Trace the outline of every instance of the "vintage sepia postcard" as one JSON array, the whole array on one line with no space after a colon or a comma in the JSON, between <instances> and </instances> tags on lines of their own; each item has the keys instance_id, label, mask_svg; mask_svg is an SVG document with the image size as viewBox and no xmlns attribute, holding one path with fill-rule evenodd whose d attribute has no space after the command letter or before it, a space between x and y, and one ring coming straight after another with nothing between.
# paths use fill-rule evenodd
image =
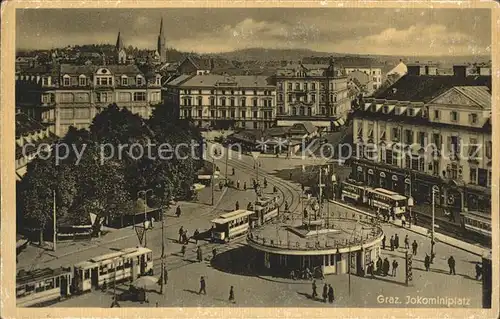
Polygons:
<instances>
[{"instance_id":1,"label":"vintage sepia postcard","mask_svg":"<svg viewBox=\"0 0 500 319\"><path fill-rule=\"evenodd\" d=\"M368 317L497 318L499 314L499 152L499 49L500 10L494 1L420 2L264 2L46 1L10 1L2 3L1 128L1 318L61 317L124 318L168 317L177 318L297 318Z\"/></svg>"}]
</instances>

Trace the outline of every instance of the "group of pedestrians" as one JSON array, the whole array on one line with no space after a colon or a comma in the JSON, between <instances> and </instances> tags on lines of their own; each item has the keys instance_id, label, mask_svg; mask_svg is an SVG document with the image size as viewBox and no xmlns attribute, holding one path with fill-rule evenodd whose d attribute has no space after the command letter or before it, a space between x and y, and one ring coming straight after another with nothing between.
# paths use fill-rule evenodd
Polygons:
<instances>
[{"instance_id":1,"label":"group of pedestrians","mask_svg":"<svg viewBox=\"0 0 500 319\"><path fill-rule=\"evenodd\" d=\"M334 299L335 301L333 287L329 284L325 283L323 287L323 291L322 295L323 299L322 299L325 304L327 300L327 298L329 303L333 303ZM317 281L313 280L312 285L312 294L311 296L315 301L318 296L317 291L317 287L316 282Z\"/></svg>"},{"instance_id":2,"label":"group of pedestrians","mask_svg":"<svg viewBox=\"0 0 500 319\"><path fill-rule=\"evenodd\" d=\"M376 272L377 275L384 276L391 276L395 277L397 275L397 271L399 264L395 259L390 263L389 259L386 257L383 261L381 257L380 256L377 260L376 265L376 269L374 269L374 265L372 261L368 266L368 271L373 278ZM392 269L391 271L391 266L392 264Z\"/></svg>"}]
</instances>

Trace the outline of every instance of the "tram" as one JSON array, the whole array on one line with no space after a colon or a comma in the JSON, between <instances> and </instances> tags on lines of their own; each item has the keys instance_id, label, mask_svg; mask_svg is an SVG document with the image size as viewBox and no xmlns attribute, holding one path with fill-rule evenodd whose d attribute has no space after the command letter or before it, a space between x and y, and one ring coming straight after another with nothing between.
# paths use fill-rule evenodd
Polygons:
<instances>
[{"instance_id":1,"label":"tram","mask_svg":"<svg viewBox=\"0 0 500 319\"><path fill-rule=\"evenodd\" d=\"M152 273L153 265L152 251L144 247L137 247L135 248L128 248L92 258L74 265L74 283L76 292L84 292L100 288L105 283L118 282L127 279L134 279L141 275Z\"/></svg>"},{"instance_id":2,"label":"tram","mask_svg":"<svg viewBox=\"0 0 500 319\"><path fill-rule=\"evenodd\" d=\"M389 211L390 212L392 208L396 216L399 216L406 213L407 197L386 189L380 188L376 188L369 191L368 198L368 203L371 207L383 210Z\"/></svg>"},{"instance_id":3,"label":"tram","mask_svg":"<svg viewBox=\"0 0 500 319\"><path fill-rule=\"evenodd\" d=\"M225 243L236 237L243 235L247 233L249 228L249 220L250 216L255 212L247 210L241 209L220 215L218 218L211 220L213 227L211 233L211 240L214 242L221 242Z\"/></svg>"},{"instance_id":4,"label":"tram","mask_svg":"<svg viewBox=\"0 0 500 319\"><path fill-rule=\"evenodd\" d=\"M342 186L341 197L342 201L350 201L359 204L368 204L367 195L372 188L364 185L360 182L350 179L342 182Z\"/></svg>"},{"instance_id":5,"label":"tram","mask_svg":"<svg viewBox=\"0 0 500 319\"><path fill-rule=\"evenodd\" d=\"M256 201L254 207L254 213L250 218L255 221L257 225L262 225L267 222L279 216L279 207L278 203L279 199L279 196L274 196L272 197L259 197Z\"/></svg>"},{"instance_id":6,"label":"tram","mask_svg":"<svg viewBox=\"0 0 500 319\"><path fill-rule=\"evenodd\" d=\"M28 272L23 270L19 271L16 277L16 305L19 307L26 307L38 305L45 303L56 301L71 294L71 283L72 275L71 268L59 268L55 269L47 268L42 269L38 269Z\"/></svg>"},{"instance_id":7,"label":"tram","mask_svg":"<svg viewBox=\"0 0 500 319\"><path fill-rule=\"evenodd\" d=\"M466 231L473 232L491 238L492 235L491 216L482 212L471 211L469 212L462 212L460 215L462 228Z\"/></svg>"}]
</instances>

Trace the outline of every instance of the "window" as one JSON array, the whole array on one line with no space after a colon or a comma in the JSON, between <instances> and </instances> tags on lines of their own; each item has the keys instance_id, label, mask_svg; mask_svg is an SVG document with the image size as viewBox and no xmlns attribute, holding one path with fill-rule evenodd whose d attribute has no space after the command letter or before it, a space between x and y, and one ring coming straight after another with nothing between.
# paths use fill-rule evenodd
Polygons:
<instances>
[{"instance_id":1,"label":"window","mask_svg":"<svg viewBox=\"0 0 500 319\"><path fill-rule=\"evenodd\" d=\"M230 106L234 107L235 105L235 100L236 99L232 98L230 100Z\"/></svg>"},{"instance_id":2,"label":"window","mask_svg":"<svg viewBox=\"0 0 500 319\"><path fill-rule=\"evenodd\" d=\"M63 93L59 96L61 97L61 102L65 103L69 102L73 102L74 101L74 97L72 93Z\"/></svg>"},{"instance_id":3,"label":"window","mask_svg":"<svg viewBox=\"0 0 500 319\"><path fill-rule=\"evenodd\" d=\"M213 106L215 105L215 98L213 97L208 98L210 99L210 105Z\"/></svg>"},{"instance_id":4,"label":"window","mask_svg":"<svg viewBox=\"0 0 500 319\"><path fill-rule=\"evenodd\" d=\"M210 94L211 92L211 94L215 94L215 90L211 90Z\"/></svg>"},{"instance_id":5,"label":"window","mask_svg":"<svg viewBox=\"0 0 500 319\"><path fill-rule=\"evenodd\" d=\"M437 150L441 150L441 135L439 133L435 133L433 134L432 135L432 144L434 144L435 145Z\"/></svg>"},{"instance_id":6,"label":"window","mask_svg":"<svg viewBox=\"0 0 500 319\"><path fill-rule=\"evenodd\" d=\"M253 106L256 107L258 106L258 102L257 99L253 99Z\"/></svg>"},{"instance_id":7,"label":"window","mask_svg":"<svg viewBox=\"0 0 500 319\"><path fill-rule=\"evenodd\" d=\"M478 155L478 146L477 139L475 138L470 138L469 151L469 159L477 159Z\"/></svg>"},{"instance_id":8,"label":"window","mask_svg":"<svg viewBox=\"0 0 500 319\"><path fill-rule=\"evenodd\" d=\"M231 119L232 117L234 120L235 116L236 118L235 111L233 108L230 112Z\"/></svg>"},{"instance_id":9,"label":"window","mask_svg":"<svg viewBox=\"0 0 500 319\"><path fill-rule=\"evenodd\" d=\"M258 94L257 90L254 90L253 93L254 95L258 95Z\"/></svg>"},{"instance_id":10,"label":"window","mask_svg":"<svg viewBox=\"0 0 500 319\"><path fill-rule=\"evenodd\" d=\"M77 119L89 119L90 117L90 110L87 108L77 108L76 110L75 108L75 113L74 117Z\"/></svg>"},{"instance_id":11,"label":"window","mask_svg":"<svg viewBox=\"0 0 500 319\"><path fill-rule=\"evenodd\" d=\"M440 116L440 111L438 110L434 110L434 118L435 120L439 120Z\"/></svg>"},{"instance_id":12,"label":"window","mask_svg":"<svg viewBox=\"0 0 500 319\"><path fill-rule=\"evenodd\" d=\"M79 80L79 85L81 86L85 86L87 81L85 80L87 80L86 77L80 77Z\"/></svg>"},{"instance_id":13,"label":"window","mask_svg":"<svg viewBox=\"0 0 500 319\"><path fill-rule=\"evenodd\" d=\"M74 114L73 109L69 108L70 109L60 109L60 118L63 119L72 119L74 118Z\"/></svg>"},{"instance_id":14,"label":"window","mask_svg":"<svg viewBox=\"0 0 500 319\"><path fill-rule=\"evenodd\" d=\"M293 97L292 94L288 94L288 102L292 102L293 101Z\"/></svg>"},{"instance_id":15,"label":"window","mask_svg":"<svg viewBox=\"0 0 500 319\"><path fill-rule=\"evenodd\" d=\"M316 83L311 83L311 88L312 90L316 90Z\"/></svg>"},{"instance_id":16,"label":"window","mask_svg":"<svg viewBox=\"0 0 500 319\"><path fill-rule=\"evenodd\" d=\"M139 75L136 79L136 82L138 86L144 85L143 84L144 82L142 77L140 76Z\"/></svg>"},{"instance_id":17,"label":"window","mask_svg":"<svg viewBox=\"0 0 500 319\"><path fill-rule=\"evenodd\" d=\"M487 141L486 143L485 150L485 154L488 159L491 159L492 157L492 141Z\"/></svg>"},{"instance_id":18,"label":"window","mask_svg":"<svg viewBox=\"0 0 500 319\"><path fill-rule=\"evenodd\" d=\"M450 177L451 179L455 179L455 181L458 177L458 165L454 163L452 163L450 169Z\"/></svg>"},{"instance_id":19,"label":"window","mask_svg":"<svg viewBox=\"0 0 500 319\"><path fill-rule=\"evenodd\" d=\"M405 130L405 139L404 143L409 145L413 143L413 131L411 130Z\"/></svg>"},{"instance_id":20,"label":"window","mask_svg":"<svg viewBox=\"0 0 500 319\"><path fill-rule=\"evenodd\" d=\"M425 141L426 133L424 132L419 132L418 135L418 139L420 146L425 147Z\"/></svg>"},{"instance_id":21,"label":"window","mask_svg":"<svg viewBox=\"0 0 500 319\"><path fill-rule=\"evenodd\" d=\"M77 93L75 97L75 102L89 102L90 98L89 100L89 94L87 93Z\"/></svg>"},{"instance_id":22,"label":"window","mask_svg":"<svg viewBox=\"0 0 500 319\"><path fill-rule=\"evenodd\" d=\"M127 86L128 84L128 77L122 77L121 81L122 79L122 84L123 86Z\"/></svg>"},{"instance_id":23,"label":"window","mask_svg":"<svg viewBox=\"0 0 500 319\"><path fill-rule=\"evenodd\" d=\"M288 90L292 90L292 83L288 83L287 88L288 86Z\"/></svg>"},{"instance_id":24,"label":"window","mask_svg":"<svg viewBox=\"0 0 500 319\"><path fill-rule=\"evenodd\" d=\"M469 119L471 124L477 124L478 120L478 115L474 113L472 114L470 114L470 119Z\"/></svg>"},{"instance_id":25,"label":"window","mask_svg":"<svg viewBox=\"0 0 500 319\"><path fill-rule=\"evenodd\" d=\"M283 102L283 95L282 94L278 94L278 102Z\"/></svg>"},{"instance_id":26,"label":"window","mask_svg":"<svg viewBox=\"0 0 500 319\"><path fill-rule=\"evenodd\" d=\"M44 86L48 86L49 84L49 78L45 77L43 78L42 79L42 85Z\"/></svg>"},{"instance_id":27,"label":"window","mask_svg":"<svg viewBox=\"0 0 500 319\"><path fill-rule=\"evenodd\" d=\"M226 118L227 116L226 110L221 110L221 116L222 118Z\"/></svg>"},{"instance_id":28,"label":"window","mask_svg":"<svg viewBox=\"0 0 500 319\"><path fill-rule=\"evenodd\" d=\"M118 96L120 102L130 102L131 100L131 93L127 92L120 92Z\"/></svg>"},{"instance_id":29,"label":"window","mask_svg":"<svg viewBox=\"0 0 500 319\"><path fill-rule=\"evenodd\" d=\"M300 90L300 83L296 83L295 86L295 88L296 90Z\"/></svg>"},{"instance_id":30,"label":"window","mask_svg":"<svg viewBox=\"0 0 500 319\"><path fill-rule=\"evenodd\" d=\"M70 76L64 76L63 79L63 85L66 86L70 86Z\"/></svg>"},{"instance_id":31,"label":"window","mask_svg":"<svg viewBox=\"0 0 500 319\"><path fill-rule=\"evenodd\" d=\"M246 117L246 111L241 111L241 116L244 120Z\"/></svg>"},{"instance_id":32,"label":"window","mask_svg":"<svg viewBox=\"0 0 500 319\"><path fill-rule=\"evenodd\" d=\"M481 186L486 187L488 183L488 171L485 169L478 168L478 177L477 184Z\"/></svg>"},{"instance_id":33,"label":"window","mask_svg":"<svg viewBox=\"0 0 500 319\"><path fill-rule=\"evenodd\" d=\"M253 118L258 118L258 111L253 111Z\"/></svg>"},{"instance_id":34,"label":"window","mask_svg":"<svg viewBox=\"0 0 500 319\"><path fill-rule=\"evenodd\" d=\"M451 111L450 114L450 120L453 122L458 122L459 118L458 112L456 111Z\"/></svg>"},{"instance_id":35,"label":"window","mask_svg":"<svg viewBox=\"0 0 500 319\"><path fill-rule=\"evenodd\" d=\"M202 100L203 102L202 97L198 97L197 99L198 103L198 106L202 106Z\"/></svg>"},{"instance_id":36,"label":"window","mask_svg":"<svg viewBox=\"0 0 500 319\"><path fill-rule=\"evenodd\" d=\"M308 88L308 83L304 83L303 86L304 84L304 90L307 90Z\"/></svg>"},{"instance_id":37,"label":"window","mask_svg":"<svg viewBox=\"0 0 500 319\"><path fill-rule=\"evenodd\" d=\"M317 95L313 94L311 96L311 102L316 102L316 96Z\"/></svg>"},{"instance_id":38,"label":"window","mask_svg":"<svg viewBox=\"0 0 500 319\"><path fill-rule=\"evenodd\" d=\"M222 98L220 99L221 105L222 106L226 106L226 98Z\"/></svg>"},{"instance_id":39,"label":"window","mask_svg":"<svg viewBox=\"0 0 500 319\"><path fill-rule=\"evenodd\" d=\"M470 167L469 182L471 184L477 184L477 168L475 167Z\"/></svg>"},{"instance_id":40,"label":"window","mask_svg":"<svg viewBox=\"0 0 500 319\"><path fill-rule=\"evenodd\" d=\"M133 101L146 101L146 93L144 92L134 92L133 97Z\"/></svg>"}]
</instances>

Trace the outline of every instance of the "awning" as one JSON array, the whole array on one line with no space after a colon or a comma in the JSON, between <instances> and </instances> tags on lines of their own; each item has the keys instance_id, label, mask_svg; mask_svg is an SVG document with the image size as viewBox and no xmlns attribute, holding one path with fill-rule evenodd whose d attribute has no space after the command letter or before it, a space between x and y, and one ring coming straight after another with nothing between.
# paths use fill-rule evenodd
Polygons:
<instances>
[{"instance_id":1,"label":"awning","mask_svg":"<svg viewBox=\"0 0 500 319\"><path fill-rule=\"evenodd\" d=\"M368 110L368 109L371 105L373 103L365 103L364 111L365 109L365 111Z\"/></svg>"},{"instance_id":2,"label":"awning","mask_svg":"<svg viewBox=\"0 0 500 319\"><path fill-rule=\"evenodd\" d=\"M376 110L377 112L380 111L381 107L382 109L383 104L376 104Z\"/></svg>"},{"instance_id":3,"label":"awning","mask_svg":"<svg viewBox=\"0 0 500 319\"><path fill-rule=\"evenodd\" d=\"M396 105L388 105L387 112L387 114L392 112L394 110L395 106Z\"/></svg>"},{"instance_id":4,"label":"awning","mask_svg":"<svg viewBox=\"0 0 500 319\"><path fill-rule=\"evenodd\" d=\"M399 108L398 106L399 112L398 114L401 115L406 111L407 107L405 106L400 106Z\"/></svg>"}]
</instances>

